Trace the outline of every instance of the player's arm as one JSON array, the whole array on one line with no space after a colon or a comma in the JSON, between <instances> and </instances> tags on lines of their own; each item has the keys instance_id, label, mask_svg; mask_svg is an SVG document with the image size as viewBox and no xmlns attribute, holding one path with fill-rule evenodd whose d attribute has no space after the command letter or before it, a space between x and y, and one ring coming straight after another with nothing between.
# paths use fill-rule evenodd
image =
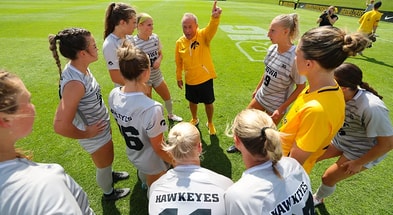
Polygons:
<instances>
[{"instance_id":1,"label":"player's arm","mask_svg":"<svg viewBox=\"0 0 393 215\"><path fill-rule=\"evenodd\" d=\"M174 166L174 159L172 159L172 158L169 153L168 153L162 149L162 145L164 142L164 137L163 133L161 133L157 136L152 138L149 138L151 144L153 149L157 155L158 155L166 162Z\"/></svg>"},{"instance_id":2,"label":"player's arm","mask_svg":"<svg viewBox=\"0 0 393 215\"><path fill-rule=\"evenodd\" d=\"M120 84L118 85L124 86L125 82L123 77L119 69L110 69L109 71L110 77L113 83Z\"/></svg>"},{"instance_id":3,"label":"player's arm","mask_svg":"<svg viewBox=\"0 0 393 215\"><path fill-rule=\"evenodd\" d=\"M158 41L158 56L156 60L154 61L153 65L152 65L154 69L156 69L160 68L161 62L163 58L162 47L161 43L162 42Z\"/></svg>"},{"instance_id":4,"label":"player's arm","mask_svg":"<svg viewBox=\"0 0 393 215\"><path fill-rule=\"evenodd\" d=\"M84 96L85 92L85 87L81 82L77 81L69 81L63 89L62 97L56 112L54 122L54 128L55 132L63 136L75 139L79 139L90 138L95 136L99 133L105 129L106 123L104 122L99 122L93 125L89 126L85 125L85 131L79 129L73 124L73 120L76 114L80 100Z\"/></svg>"},{"instance_id":5,"label":"player's arm","mask_svg":"<svg viewBox=\"0 0 393 215\"><path fill-rule=\"evenodd\" d=\"M161 62L163 58L163 55L161 50L162 49L158 50L158 56L156 60L155 60L153 64L153 68L156 69L160 68Z\"/></svg>"},{"instance_id":6,"label":"player's arm","mask_svg":"<svg viewBox=\"0 0 393 215\"><path fill-rule=\"evenodd\" d=\"M329 14L327 17L331 25L335 25L333 24L337 21L338 17L332 18L331 17Z\"/></svg>"},{"instance_id":7,"label":"player's arm","mask_svg":"<svg viewBox=\"0 0 393 215\"><path fill-rule=\"evenodd\" d=\"M326 11L323 11L321 15L319 17L316 22L318 24L321 22L323 17L326 16L327 16L327 15Z\"/></svg>"},{"instance_id":8,"label":"player's arm","mask_svg":"<svg viewBox=\"0 0 393 215\"><path fill-rule=\"evenodd\" d=\"M313 152L308 152L304 151L298 147L296 142L295 142L292 147L290 151L289 157L296 159L302 166L304 163L309 157L312 153Z\"/></svg>"},{"instance_id":9,"label":"player's arm","mask_svg":"<svg viewBox=\"0 0 393 215\"><path fill-rule=\"evenodd\" d=\"M117 52L116 54L117 47L115 44L108 42L105 40L103 47L103 55L106 62L110 77L113 83L119 84L119 85L123 86L125 82L124 81L123 76L122 76L119 68L118 61Z\"/></svg>"},{"instance_id":10,"label":"player's arm","mask_svg":"<svg viewBox=\"0 0 393 215\"><path fill-rule=\"evenodd\" d=\"M306 85L306 83L302 83L304 84L296 84L296 88L291 94L285 102L277 109L278 113L276 114L282 115L282 113L284 113L291 103L293 103L301 92L302 92Z\"/></svg>"},{"instance_id":11,"label":"player's arm","mask_svg":"<svg viewBox=\"0 0 393 215\"><path fill-rule=\"evenodd\" d=\"M379 23L379 20L376 20L373 26L373 28L372 33L375 34Z\"/></svg>"},{"instance_id":12,"label":"player's arm","mask_svg":"<svg viewBox=\"0 0 393 215\"><path fill-rule=\"evenodd\" d=\"M378 158L387 153L393 149L393 136L380 136L376 138L377 140L377 144L368 151L368 152L358 159L353 162L355 162L359 165L363 166L364 165Z\"/></svg>"},{"instance_id":13,"label":"player's arm","mask_svg":"<svg viewBox=\"0 0 393 215\"><path fill-rule=\"evenodd\" d=\"M252 98L254 98L257 92L262 85L262 84L264 80L264 76L263 74L259 82L252 95Z\"/></svg>"}]
</instances>

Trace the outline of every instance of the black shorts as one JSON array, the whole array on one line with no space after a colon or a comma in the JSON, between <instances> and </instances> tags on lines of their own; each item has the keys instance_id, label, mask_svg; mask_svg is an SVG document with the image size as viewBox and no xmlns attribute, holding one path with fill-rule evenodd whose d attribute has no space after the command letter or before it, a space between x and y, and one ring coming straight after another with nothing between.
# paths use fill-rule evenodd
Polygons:
<instances>
[{"instance_id":1,"label":"black shorts","mask_svg":"<svg viewBox=\"0 0 393 215\"><path fill-rule=\"evenodd\" d=\"M187 100L193 103L198 104L198 103L211 104L215 101L214 90L213 83L213 79L211 79L203 83L196 85L185 85L185 90L186 94L185 96Z\"/></svg>"}]
</instances>

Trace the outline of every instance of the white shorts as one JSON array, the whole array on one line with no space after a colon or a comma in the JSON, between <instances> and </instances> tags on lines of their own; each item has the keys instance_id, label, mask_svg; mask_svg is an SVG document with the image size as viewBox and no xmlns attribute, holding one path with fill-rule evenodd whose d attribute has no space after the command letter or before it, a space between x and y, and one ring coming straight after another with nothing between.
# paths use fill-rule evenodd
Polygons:
<instances>
[{"instance_id":1,"label":"white shorts","mask_svg":"<svg viewBox=\"0 0 393 215\"><path fill-rule=\"evenodd\" d=\"M148 85L153 87L153 88L157 87L161 84L164 79L160 70L160 69L156 70L151 70L150 78L148 82L147 83Z\"/></svg>"},{"instance_id":2,"label":"white shorts","mask_svg":"<svg viewBox=\"0 0 393 215\"><path fill-rule=\"evenodd\" d=\"M92 138L84 139L80 139L78 140L80 145L90 154L92 154L107 143L112 139L111 132L111 128L109 124L105 127L107 128L98 135Z\"/></svg>"}]
</instances>

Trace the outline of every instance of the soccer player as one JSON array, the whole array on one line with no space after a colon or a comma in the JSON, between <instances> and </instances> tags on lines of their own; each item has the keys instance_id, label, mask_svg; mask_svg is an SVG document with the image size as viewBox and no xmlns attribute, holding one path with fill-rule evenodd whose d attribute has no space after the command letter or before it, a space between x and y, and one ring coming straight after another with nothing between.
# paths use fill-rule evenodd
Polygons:
<instances>
[{"instance_id":1,"label":"soccer player","mask_svg":"<svg viewBox=\"0 0 393 215\"><path fill-rule=\"evenodd\" d=\"M366 12L373 10L374 6L375 0L369 0L371 1L366 1L366 9L363 11Z\"/></svg>"},{"instance_id":2,"label":"soccer player","mask_svg":"<svg viewBox=\"0 0 393 215\"><path fill-rule=\"evenodd\" d=\"M225 204L228 215L269 214L314 214L314 206L312 196L312 191L309 177L300 164L294 159L282 156L281 148L280 133L276 130L276 126L269 115L262 111L255 109L245 109L237 115L232 126L232 132L227 131L228 135L233 137L236 146L241 152L242 158L246 168L240 179L225 192Z\"/></svg>"},{"instance_id":3,"label":"soccer player","mask_svg":"<svg viewBox=\"0 0 393 215\"><path fill-rule=\"evenodd\" d=\"M360 27L359 25L358 31L363 33L373 42L377 41L376 40L376 31L378 27L379 22L383 14L384 13L379 12L379 8L381 7L382 3L382 2L378 1L380 2L375 3L373 7L373 10L368 12L364 13L359 20ZM370 43L369 48L373 45Z\"/></svg>"},{"instance_id":4,"label":"soccer player","mask_svg":"<svg viewBox=\"0 0 393 215\"><path fill-rule=\"evenodd\" d=\"M204 168L200 166L200 156L202 153L202 147L199 130L193 124L186 122L182 122L173 126L168 135L168 141L163 145L164 150L170 154L175 161L176 166L154 182L149 191L149 214L206 214L225 215L224 192L227 188L233 184L232 180L224 176Z\"/></svg>"},{"instance_id":5,"label":"soccer player","mask_svg":"<svg viewBox=\"0 0 393 215\"><path fill-rule=\"evenodd\" d=\"M116 200L124 197L129 194L130 188L116 189L113 188L113 183L119 180L123 180L129 177L128 173L124 172L112 172L112 164L114 157L113 145L108 111L102 98L100 86L94 77L88 66L93 62L98 61L98 50L93 36L88 30L80 28L68 28L59 32L55 35L49 35L50 49L56 62L60 76L60 86L59 93L61 98L56 112L54 123L54 128L55 132L65 137L77 139L82 147L89 153L96 167L96 181L104 193L104 200ZM64 69L62 70L57 48L58 40L60 53L69 60Z\"/></svg>"},{"instance_id":6,"label":"soccer player","mask_svg":"<svg viewBox=\"0 0 393 215\"><path fill-rule=\"evenodd\" d=\"M376 165L384 159L389 151L393 149L393 130L389 115L389 111L382 100L382 97L367 83L362 81L362 71L356 65L349 63L345 63L334 70L335 79L342 89L346 103L346 109L345 120L343 125L330 144L324 155L318 159L318 161L334 157L339 157L337 161L326 170L322 177L322 183L314 196L314 201L316 205L321 204L325 198L333 194L336 188L336 184L341 181L370 168Z\"/></svg>"},{"instance_id":7,"label":"soccer player","mask_svg":"<svg viewBox=\"0 0 393 215\"><path fill-rule=\"evenodd\" d=\"M212 60L210 50L210 43L214 36L218 28L220 17L222 11L221 8L217 7L217 0L214 1L214 2L210 21L206 28L198 29L197 17L193 14L189 13L185 13L182 19L182 26L184 35L179 38L176 42L175 54L177 83L179 88L183 89L182 73L185 72L185 96L188 101L192 117L191 123L195 125L199 125L199 120L197 114L198 103L204 103L207 117L207 124L210 135L216 135L216 130L213 121L213 116L214 108L213 103L215 99L214 95L213 80L216 76L216 74Z\"/></svg>"},{"instance_id":8,"label":"soccer player","mask_svg":"<svg viewBox=\"0 0 393 215\"><path fill-rule=\"evenodd\" d=\"M275 17L272 21L269 28L268 36L273 44L269 48L264 60L265 68L261 79L252 95L252 99L247 108L255 108L267 112L272 118L276 125L277 125L285 114L289 105L294 101L299 94L305 87L306 78L298 73L295 63L295 53L296 47L293 43L297 37L299 32L299 23L297 14L285 14ZM238 151L235 146L230 146L227 150L228 153L233 153Z\"/></svg>"},{"instance_id":9,"label":"soccer player","mask_svg":"<svg viewBox=\"0 0 393 215\"><path fill-rule=\"evenodd\" d=\"M168 112L168 120L179 122L183 120L182 118L172 113L173 106L171 96L167 85L163 77L161 72L160 67L163 57L162 50L162 46L158 36L153 33L153 18L149 14L145 13L141 13L137 15L137 24L138 34L132 38L134 39L135 46L139 48L143 51L149 56L151 65L150 64L151 71L150 78L147 84L147 96L151 98L152 88L157 92L164 101L165 106Z\"/></svg>"},{"instance_id":10,"label":"soccer player","mask_svg":"<svg viewBox=\"0 0 393 215\"><path fill-rule=\"evenodd\" d=\"M105 22L104 39L103 48L103 53L110 76L113 83L117 86L124 86L124 80L120 72L116 50L120 47L124 40L133 41L132 35L136 27L136 11L130 5L123 3L116 3L112 2L106 9Z\"/></svg>"},{"instance_id":11,"label":"soccer player","mask_svg":"<svg viewBox=\"0 0 393 215\"><path fill-rule=\"evenodd\" d=\"M31 101L31 95L20 78L4 70L0 70L0 135L1 139L0 144L0 191L1 195L0 206L0 214L20 215L31 214L67 214L71 215L82 214L89 215L94 213L89 204L86 193L82 189L64 170L59 164L51 164L37 163L33 162L18 149L14 147L18 140L27 136L31 133L35 116L35 108Z\"/></svg>"},{"instance_id":12,"label":"soccer player","mask_svg":"<svg viewBox=\"0 0 393 215\"><path fill-rule=\"evenodd\" d=\"M322 12L322 13L317 20L317 24L319 24L319 26L333 26L336 21L338 20L338 16L335 14L336 10L336 8L335 6L331 6L327 8L328 9Z\"/></svg>"},{"instance_id":13,"label":"soccer player","mask_svg":"<svg viewBox=\"0 0 393 215\"><path fill-rule=\"evenodd\" d=\"M125 81L124 86L120 87L115 87L110 93L108 102L113 116L117 123L127 146L126 151L129 160L138 170L142 174L146 176L146 185L149 186L162 175L164 174L173 162L172 158L161 148L164 141L164 137L163 133L167 130L167 125L163 115L163 108L161 104L153 100L145 95L145 83L149 80L150 74L150 61L148 56L141 50L132 45L126 41L118 50L119 64L120 71Z\"/></svg>"},{"instance_id":14,"label":"soccer player","mask_svg":"<svg viewBox=\"0 0 393 215\"><path fill-rule=\"evenodd\" d=\"M353 56L364 49L368 45L369 41L363 34L356 32L357 33L348 34L338 28L329 26L314 28L304 33L300 40L296 50L296 62L299 73L306 76L308 81L308 85L298 96L288 113L284 118L280 131L286 135L282 135L282 141L283 155L294 158L305 168L306 172L310 173L316 161L325 151L330 142L342 125L345 113L345 103L343 94L341 89L334 79L334 75L333 70L344 62L348 56Z\"/></svg>"}]
</instances>

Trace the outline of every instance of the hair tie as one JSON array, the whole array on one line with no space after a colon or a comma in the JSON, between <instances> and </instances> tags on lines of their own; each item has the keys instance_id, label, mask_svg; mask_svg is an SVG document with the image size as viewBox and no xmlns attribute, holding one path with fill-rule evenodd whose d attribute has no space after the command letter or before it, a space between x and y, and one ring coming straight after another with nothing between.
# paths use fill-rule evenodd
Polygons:
<instances>
[{"instance_id":1,"label":"hair tie","mask_svg":"<svg viewBox=\"0 0 393 215\"><path fill-rule=\"evenodd\" d=\"M270 129L270 127L263 127L261 130L261 136L265 141L266 139L266 131L265 133L266 129Z\"/></svg>"}]
</instances>

